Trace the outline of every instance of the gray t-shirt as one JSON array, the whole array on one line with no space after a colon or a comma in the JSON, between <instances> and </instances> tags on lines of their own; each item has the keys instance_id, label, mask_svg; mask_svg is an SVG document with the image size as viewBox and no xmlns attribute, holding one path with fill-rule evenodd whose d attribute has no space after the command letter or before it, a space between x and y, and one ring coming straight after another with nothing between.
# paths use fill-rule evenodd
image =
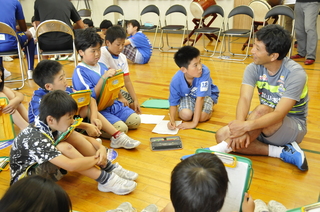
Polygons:
<instances>
[{"instance_id":1,"label":"gray t-shirt","mask_svg":"<svg viewBox=\"0 0 320 212\"><path fill-rule=\"evenodd\" d=\"M295 117L305 122L308 110L308 99L307 75L301 65L290 59L286 57L283 61L279 71L274 75L270 76L267 69L263 66L252 63L248 65L245 71L242 84L250 85L254 87L257 86L259 95L260 103L266 105L270 107L275 108L282 97L292 99L297 102L289 112L287 116L291 117Z\"/></svg>"}]
</instances>

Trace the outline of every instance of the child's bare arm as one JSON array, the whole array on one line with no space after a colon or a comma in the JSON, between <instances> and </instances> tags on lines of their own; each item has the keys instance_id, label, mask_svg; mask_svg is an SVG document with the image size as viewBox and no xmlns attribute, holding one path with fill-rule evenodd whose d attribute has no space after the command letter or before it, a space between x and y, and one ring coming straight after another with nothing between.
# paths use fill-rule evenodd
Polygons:
<instances>
[{"instance_id":1,"label":"child's bare arm","mask_svg":"<svg viewBox=\"0 0 320 212\"><path fill-rule=\"evenodd\" d=\"M119 92L118 97L118 101L122 102L124 105L125 106L129 106L128 100L124 98L122 94L120 93L122 92Z\"/></svg>"},{"instance_id":2,"label":"child's bare arm","mask_svg":"<svg viewBox=\"0 0 320 212\"><path fill-rule=\"evenodd\" d=\"M177 106L170 106L169 111L169 117L170 121L169 121L167 126L168 128L168 129L172 130L176 129L175 117L176 117Z\"/></svg>"},{"instance_id":3,"label":"child's bare arm","mask_svg":"<svg viewBox=\"0 0 320 212\"><path fill-rule=\"evenodd\" d=\"M136 113L141 114L140 107L135 91L129 75L125 75L124 78L125 86L130 95L133 100L133 109Z\"/></svg>"},{"instance_id":4,"label":"child's bare arm","mask_svg":"<svg viewBox=\"0 0 320 212\"><path fill-rule=\"evenodd\" d=\"M9 113L11 114L15 112L21 103L24 99L24 95L23 94L19 92L13 91L7 87L4 87L3 92L9 99L9 103L2 111L5 113Z\"/></svg>"},{"instance_id":5,"label":"child's bare arm","mask_svg":"<svg viewBox=\"0 0 320 212\"><path fill-rule=\"evenodd\" d=\"M95 137L99 137L101 134L101 132L99 128L93 124L82 122L77 128L85 130L89 136Z\"/></svg>"}]
</instances>

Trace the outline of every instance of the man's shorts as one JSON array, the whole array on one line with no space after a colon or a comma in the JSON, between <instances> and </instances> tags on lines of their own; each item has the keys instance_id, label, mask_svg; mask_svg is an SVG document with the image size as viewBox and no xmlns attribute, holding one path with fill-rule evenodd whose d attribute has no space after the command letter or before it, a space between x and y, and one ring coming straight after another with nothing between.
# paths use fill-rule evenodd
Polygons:
<instances>
[{"instance_id":1,"label":"man's shorts","mask_svg":"<svg viewBox=\"0 0 320 212\"><path fill-rule=\"evenodd\" d=\"M261 133L258 137L257 140L258 140L264 143L279 146L283 146L294 141L298 142L296 143L301 143L304 137L307 132L306 124L302 121L296 118L286 116L283 121L282 126L272 135L267 137Z\"/></svg>"},{"instance_id":2,"label":"man's shorts","mask_svg":"<svg viewBox=\"0 0 320 212\"><path fill-rule=\"evenodd\" d=\"M183 97L180 99L180 103L178 109L179 113L182 109L189 109L194 112L195 105L196 101L196 99L189 96L185 97ZM212 98L208 96L206 96L204 100L204 104L202 110L202 112L209 114L212 112L213 104L214 104Z\"/></svg>"}]
</instances>

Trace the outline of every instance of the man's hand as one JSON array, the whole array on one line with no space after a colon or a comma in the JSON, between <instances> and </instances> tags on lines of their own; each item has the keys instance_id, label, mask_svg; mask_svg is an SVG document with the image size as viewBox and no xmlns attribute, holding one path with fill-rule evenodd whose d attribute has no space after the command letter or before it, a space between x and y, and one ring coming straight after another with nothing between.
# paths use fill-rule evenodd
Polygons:
<instances>
[{"instance_id":1,"label":"man's hand","mask_svg":"<svg viewBox=\"0 0 320 212\"><path fill-rule=\"evenodd\" d=\"M235 138L240 136L247 132L246 128L248 123L249 122L245 121L234 120L232 121L228 124L228 126L230 130L230 138Z\"/></svg>"},{"instance_id":2,"label":"man's hand","mask_svg":"<svg viewBox=\"0 0 320 212\"><path fill-rule=\"evenodd\" d=\"M246 148L250 145L250 137L248 133L246 133L238 137L230 139L231 141L229 145L227 146L230 147L231 147L233 151L235 151L239 149Z\"/></svg>"}]
</instances>

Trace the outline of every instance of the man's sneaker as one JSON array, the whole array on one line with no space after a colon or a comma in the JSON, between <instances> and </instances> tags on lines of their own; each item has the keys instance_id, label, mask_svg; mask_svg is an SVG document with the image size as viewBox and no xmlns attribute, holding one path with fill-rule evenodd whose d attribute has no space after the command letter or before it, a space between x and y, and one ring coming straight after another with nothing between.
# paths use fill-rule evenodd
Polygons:
<instances>
[{"instance_id":1,"label":"man's sneaker","mask_svg":"<svg viewBox=\"0 0 320 212\"><path fill-rule=\"evenodd\" d=\"M261 199L258 199L254 200L255 205L254 212L269 212L269 210L267 206L264 201L260 200Z\"/></svg>"},{"instance_id":2,"label":"man's sneaker","mask_svg":"<svg viewBox=\"0 0 320 212\"><path fill-rule=\"evenodd\" d=\"M285 206L278 202L273 200L272 200L268 203L268 207L269 211L276 212L286 212L287 210L287 208Z\"/></svg>"},{"instance_id":3,"label":"man's sneaker","mask_svg":"<svg viewBox=\"0 0 320 212\"><path fill-rule=\"evenodd\" d=\"M149 205L140 212L158 212L158 209L156 205L155 204L151 204Z\"/></svg>"},{"instance_id":4,"label":"man's sneaker","mask_svg":"<svg viewBox=\"0 0 320 212\"><path fill-rule=\"evenodd\" d=\"M110 173L110 177L106 183L104 184L99 183L98 186L98 190L104 192L112 192L119 195L125 195L130 193L136 188L137 184L136 182L119 177L118 175L112 172Z\"/></svg>"},{"instance_id":5,"label":"man's sneaker","mask_svg":"<svg viewBox=\"0 0 320 212\"><path fill-rule=\"evenodd\" d=\"M124 169L121 165L118 164L118 162L114 164L114 166L115 168L111 171L117 174L119 176L125 179L129 180L133 180L137 179L138 175L137 173Z\"/></svg>"},{"instance_id":6,"label":"man's sneaker","mask_svg":"<svg viewBox=\"0 0 320 212\"><path fill-rule=\"evenodd\" d=\"M131 203L127 202L125 202L121 204L115 209L106 211L107 212L136 212L136 209L132 207Z\"/></svg>"},{"instance_id":7,"label":"man's sneaker","mask_svg":"<svg viewBox=\"0 0 320 212\"><path fill-rule=\"evenodd\" d=\"M4 79L5 79L13 74L10 73L12 72L10 72L6 69L4 67Z\"/></svg>"},{"instance_id":8,"label":"man's sneaker","mask_svg":"<svg viewBox=\"0 0 320 212\"><path fill-rule=\"evenodd\" d=\"M133 139L129 137L123 132L121 132L121 133L117 138L111 137L111 142L110 146L113 148L120 148L122 147L126 149L132 149L138 146L142 142Z\"/></svg>"},{"instance_id":9,"label":"man's sneaker","mask_svg":"<svg viewBox=\"0 0 320 212\"><path fill-rule=\"evenodd\" d=\"M27 73L28 79L32 79L33 77L32 78L33 71L32 70L28 70Z\"/></svg>"},{"instance_id":10,"label":"man's sneaker","mask_svg":"<svg viewBox=\"0 0 320 212\"><path fill-rule=\"evenodd\" d=\"M285 162L290 163L297 166L300 170L305 171L309 170L308 169L308 165L307 160L304 153L296 142L292 142L284 146L284 147L281 154L280 153L280 158Z\"/></svg>"}]
</instances>

